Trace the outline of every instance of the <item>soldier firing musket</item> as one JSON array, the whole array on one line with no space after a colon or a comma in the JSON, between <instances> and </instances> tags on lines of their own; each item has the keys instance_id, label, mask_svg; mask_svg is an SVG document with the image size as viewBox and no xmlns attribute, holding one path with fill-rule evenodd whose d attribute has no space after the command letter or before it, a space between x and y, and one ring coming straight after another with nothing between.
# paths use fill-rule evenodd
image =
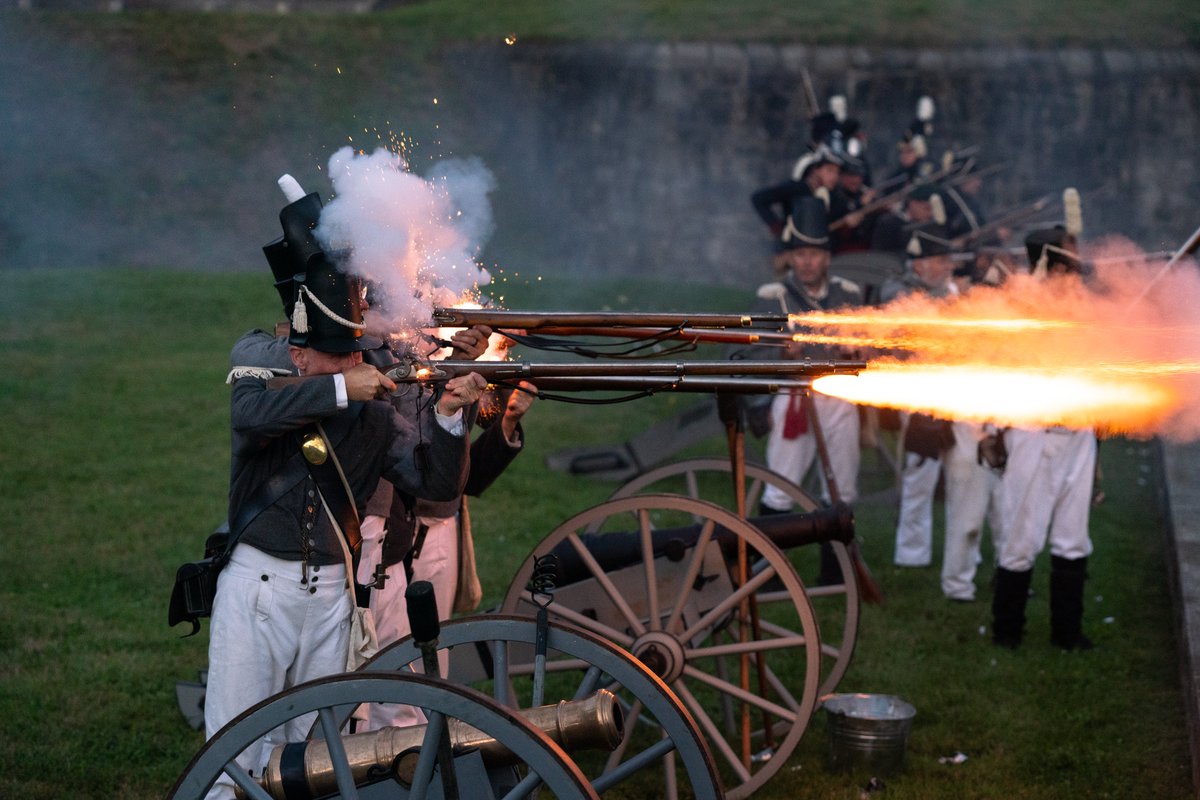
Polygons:
<instances>
[{"instance_id":1,"label":"soldier firing musket","mask_svg":"<svg viewBox=\"0 0 1200 800\"><path fill-rule=\"evenodd\" d=\"M951 245L953 249L961 251L996 233L1000 230L1025 221L1045 211L1053 209L1057 205L1053 195L1046 195L1031 202L1019 206L1001 215L992 221L968 233L951 240Z\"/></svg>"}]
</instances>

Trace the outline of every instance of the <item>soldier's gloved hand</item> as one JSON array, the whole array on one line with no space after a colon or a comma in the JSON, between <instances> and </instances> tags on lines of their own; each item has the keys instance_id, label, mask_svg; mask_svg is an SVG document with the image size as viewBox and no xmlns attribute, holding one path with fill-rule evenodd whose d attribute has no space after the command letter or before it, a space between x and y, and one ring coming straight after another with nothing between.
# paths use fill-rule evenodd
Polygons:
<instances>
[{"instance_id":1,"label":"soldier's gloved hand","mask_svg":"<svg viewBox=\"0 0 1200 800\"><path fill-rule=\"evenodd\" d=\"M478 401L487 387L487 382L482 376L474 372L449 379L444 386L436 408L437 412L444 416L450 416L460 409L464 408Z\"/></svg>"},{"instance_id":2,"label":"soldier's gloved hand","mask_svg":"<svg viewBox=\"0 0 1200 800\"><path fill-rule=\"evenodd\" d=\"M475 360L487 351L489 338L492 332L491 327L484 325L478 325L471 328L464 329L456 332L449 338L453 348L449 359L456 360Z\"/></svg>"},{"instance_id":3,"label":"soldier's gloved hand","mask_svg":"<svg viewBox=\"0 0 1200 800\"><path fill-rule=\"evenodd\" d=\"M345 381L348 400L354 401L366 401L379 398L396 389L396 384L384 375L375 367L366 363L360 363L342 372Z\"/></svg>"}]
</instances>

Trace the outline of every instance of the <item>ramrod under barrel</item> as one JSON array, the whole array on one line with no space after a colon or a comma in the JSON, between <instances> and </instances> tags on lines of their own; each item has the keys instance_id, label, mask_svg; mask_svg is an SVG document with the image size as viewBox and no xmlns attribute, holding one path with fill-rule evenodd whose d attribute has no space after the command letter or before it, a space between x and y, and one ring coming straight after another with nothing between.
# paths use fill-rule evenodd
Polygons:
<instances>
[{"instance_id":1,"label":"ramrod under barrel","mask_svg":"<svg viewBox=\"0 0 1200 800\"><path fill-rule=\"evenodd\" d=\"M853 511L848 504L839 503L830 507L803 514L776 514L754 517L747 520L782 550L815 543L837 541L848 543L854 539L855 532ZM607 572L640 563L643 557L641 532L582 533L579 538L602 569ZM651 533L652 551L655 557L664 556L674 561L681 560L698 542L701 530L700 524L680 527L655 529ZM551 551L557 560L556 586L563 586L595 577L570 540L563 540ZM733 557L739 536L728 528L716 524L712 537L727 555Z\"/></svg>"},{"instance_id":2,"label":"ramrod under barrel","mask_svg":"<svg viewBox=\"0 0 1200 800\"><path fill-rule=\"evenodd\" d=\"M600 690L588 698L523 710L519 713L569 753L589 749L614 750L623 738L623 713L613 694L606 690ZM352 776L357 786L391 778L410 786L427 725L390 727L366 733L343 735L342 739ZM327 745L320 738L282 745L273 751L259 784L272 796L281 800L310 800L334 794L339 788ZM486 767L515 765L519 760L502 742L457 719L448 719L451 746L455 754L477 749Z\"/></svg>"}]
</instances>

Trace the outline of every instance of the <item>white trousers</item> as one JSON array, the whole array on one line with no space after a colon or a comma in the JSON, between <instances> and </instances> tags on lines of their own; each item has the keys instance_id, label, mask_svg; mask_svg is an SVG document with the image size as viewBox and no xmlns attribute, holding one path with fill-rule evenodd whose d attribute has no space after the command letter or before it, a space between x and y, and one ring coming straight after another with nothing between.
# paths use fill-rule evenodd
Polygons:
<instances>
[{"instance_id":1,"label":"white trousers","mask_svg":"<svg viewBox=\"0 0 1200 800\"><path fill-rule=\"evenodd\" d=\"M841 500L852 504L857 496L857 484L861 454L859 437L860 433L858 410L856 406L846 401L813 393L814 406L826 444L833 474ZM791 440L783 438L784 421L791 396L783 392L773 399L771 407L771 427L766 448L767 467L798 485L818 457L816 439L810 425L807 432ZM793 501L784 491L769 485L764 491L761 502L772 509L786 512L792 508ZM818 464L823 497L827 503L830 498L823 471Z\"/></svg>"},{"instance_id":2,"label":"white trousers","mask_svg":"<svg viewBox=\"0 0 1200 800\"><path fill-rule=\"evenodd\" d=\"M432 583L440 619L445 620L451 616L458 572L457 517L443 519L419 518L428 528L419 556L412 561L413 581L426 580ZM387 567L385 586L372 590L370 604L381 649L411 634L405 599L408 583L403 564L399 563ZM389 726L405 727L424 723L427 719L420 709L411 706L392 704L372 704L367 708L365 723L358 730L374 730ZM359 582L368 581L380 560L382 521L379 517L368 517L363 523L363 543L359 567ZM443 677L448 673L449 652L444 649L439 652L439 668ZM412 665L415 671L423 673L423 666L418 662Z\"/></svg>"},{"instance_id":3,"label":"white trousers","mask_svg":"<svg viewBox=\"0 0 1200 800\"><path fill-rule=\"evenodd\" d=\"M277 559L250 546L239 543L219 578L210 627L209 662L205 704L206 737L210 738L244 710L296 684L345 671L351 602L345 583L345 565L310 567L308 583L301 583L302 563ZM316 717L313 713L293 719L248 748L237 758L239 765L259 776L274 748L286 742L303 740ZM232 781L222 773L207 798L234 798Z\"/></svg>"},{"instance_id":4,"label":"white trousers","mask_svg":"<svg viewBox=\"0 0 1200 800\"><path fill-rule=\"evenodd\" d=\"M1052 555L1073 560L1089 556L1093 550L1088 528L1098 444L1092 431L1073 431L1057 429L1034 431L1012 429L1004 435L1008 452L1008 463L1002 478L1002 512L1004 540L999 560L1000 566L1013 571L1031 570L1037 556L1049 541Z\"/></svg>"},{"instance_id":5,"label":"white trousers","mask_svg":"<svg viewBox=\"0 0 1200 800\"><path fill-rule=\"evenodd\" d=\"M901 477L900 506L896 535L894 563L901 566L920 567L928 566L932 560L933 501L942 466L941 459L928 458L906 451Z\"/></svg>"},{"instance_id":6,"label":"white trousers","mask_svg":"<svg viewBox=\"0 0 1200 800\"><path fill-rule=\"evenodd\" d=\"M953 422L955 445L943 452L940 459L924 459L914 453L906 453L901 480L901 503L896 535L895 564L903 566L927 566L932 562L933 502L939 474L944 472L946 509L945 520L946 529L941 580L944 595L953 599L973 600L975 593L974 579L980 557L980 546L984 519L989 519L995 542L999 534L998 481L992 470L978 464L977 449L983 434L982 426L965 422Z\"/></svg>"},{"instance_id":7,"label":"white trousers","mask_svg":"<svg viewBox=\"0 0 1200 800\"><path fill-rule=\"evenodd\" d=\"M943 594L950 599L974 600L976 588L974 581L979 561L984 520L988 521L994 547L998 555L1002 536L999 503L999 476L989 468L978 463L978 444L984 435L983 426L972 423L954 422L955 445L944 454L946 479L945 492L945 537L941 583Z\"/></svg>"}]
</instances>

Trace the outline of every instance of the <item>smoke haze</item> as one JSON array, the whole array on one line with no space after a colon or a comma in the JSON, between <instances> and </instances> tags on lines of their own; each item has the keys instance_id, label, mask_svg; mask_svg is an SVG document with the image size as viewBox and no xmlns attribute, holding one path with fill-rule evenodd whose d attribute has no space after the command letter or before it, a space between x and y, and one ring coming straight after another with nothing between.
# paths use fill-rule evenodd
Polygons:
<instances>
[{"instance_id":1,"label":"smoke haze","mask_svg":"<svg viewBox=\"0 0 1200 800\"><path fill-rule=\"evenodd\" d=\"M348 270L374 284L368 321L374 333L392 333L429 324L433 307L452 305L491 281L489 273L476 263L477 254L494 229L489 194L496 186L492 174L479 159L447 159L432 166L427 178L413 174L402 156L381 147L368 155L344 146L330 157L329 173L336 195L324 208L315 235L328 251L349 250Z\"/></svg>"}]
</instances>

